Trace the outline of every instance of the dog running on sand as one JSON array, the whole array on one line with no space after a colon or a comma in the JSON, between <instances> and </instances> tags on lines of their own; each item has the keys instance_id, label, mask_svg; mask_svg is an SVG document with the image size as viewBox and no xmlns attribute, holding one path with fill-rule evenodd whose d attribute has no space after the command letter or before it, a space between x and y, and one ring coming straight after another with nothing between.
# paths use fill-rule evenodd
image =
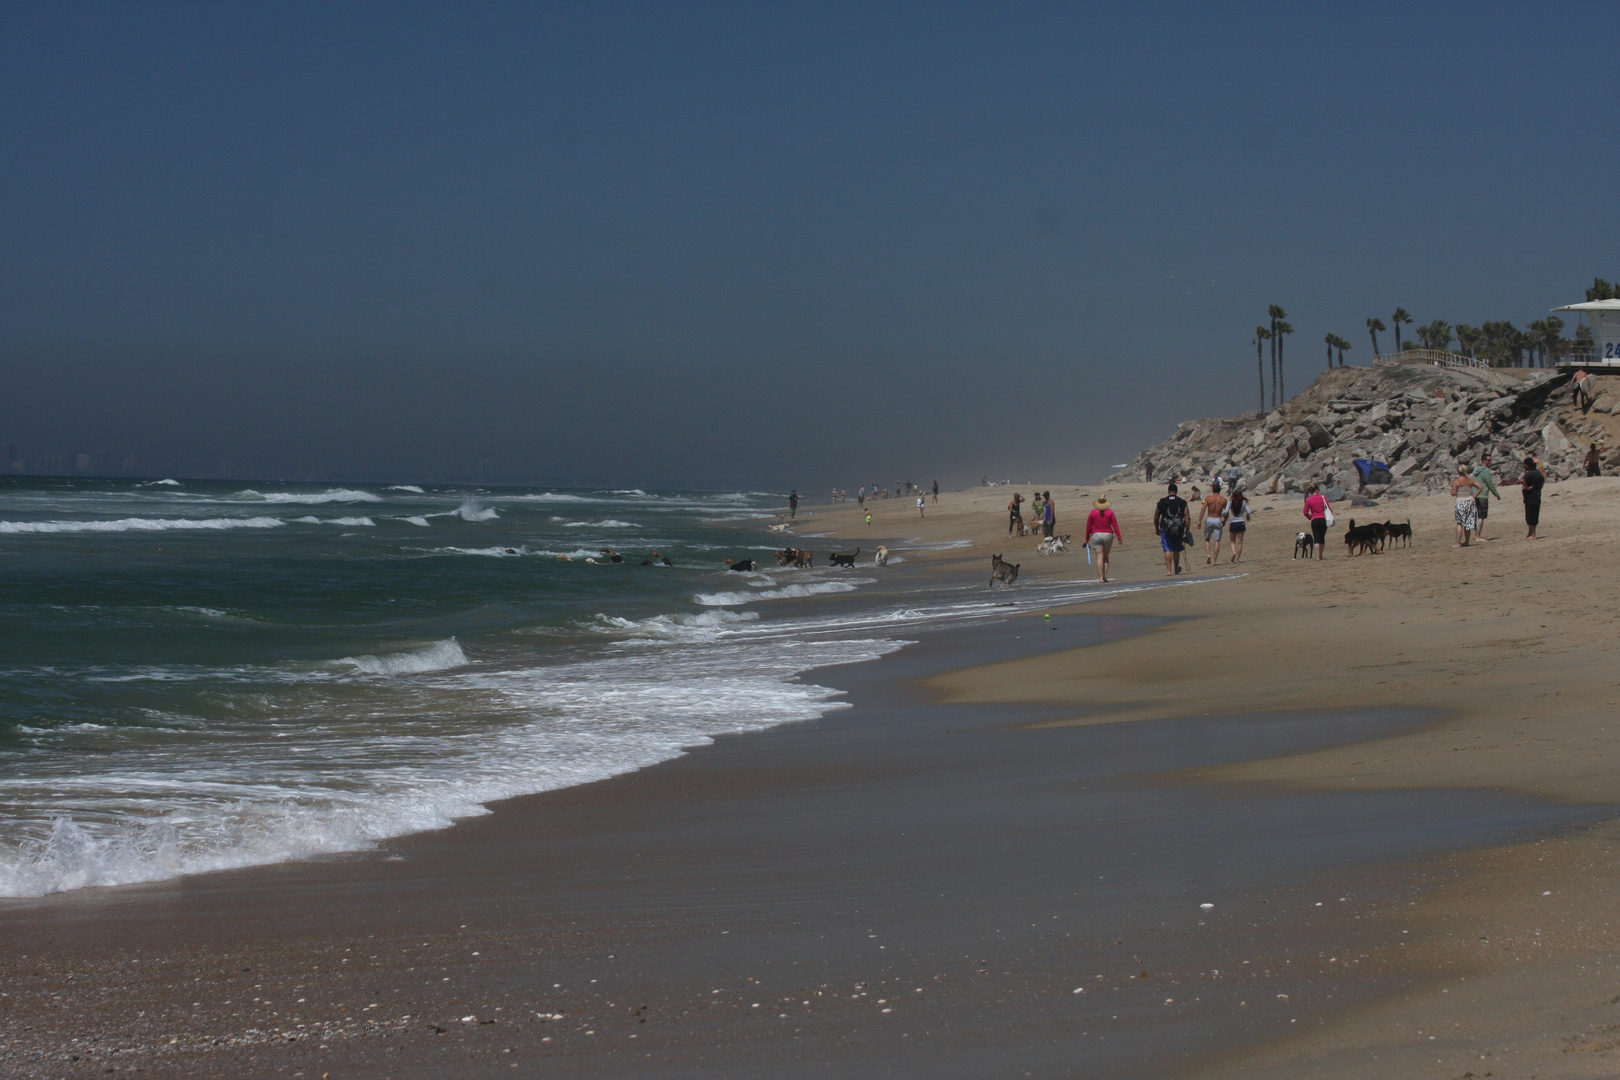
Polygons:
<instances>
[{"instance_id":1,"label":"dog running on sand","mask_svg":"<svg viewBox=\"0 0 1620 1080\"><path fill-rule=\"evenodd\" d=\"M1006 562L999 553L992 556L992 566L990 582L992 588L997 581L1009 586L1016 581L1021 565Z\"/></svg>"}]
</instances>

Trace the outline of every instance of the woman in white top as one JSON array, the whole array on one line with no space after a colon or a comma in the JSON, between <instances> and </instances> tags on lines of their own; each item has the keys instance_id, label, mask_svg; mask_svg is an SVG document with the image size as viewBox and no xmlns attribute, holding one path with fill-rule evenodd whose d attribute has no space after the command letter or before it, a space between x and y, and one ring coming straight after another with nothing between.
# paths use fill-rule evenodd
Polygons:
<instances>
[{"instance_id":1,"label":"woman in white top","mask_svg":"<svg viewBox=\"0 0 1620 1080\"><path fill-rule=\"evenodd\" d=\"M1236 563L1241 560L1246 532L1247 519L1250 511L1249 500L1241 487L1234 487L1227 502L1225 515L1227 522L1231 554L1229 563Z\"/></svg>"}]
</instances>

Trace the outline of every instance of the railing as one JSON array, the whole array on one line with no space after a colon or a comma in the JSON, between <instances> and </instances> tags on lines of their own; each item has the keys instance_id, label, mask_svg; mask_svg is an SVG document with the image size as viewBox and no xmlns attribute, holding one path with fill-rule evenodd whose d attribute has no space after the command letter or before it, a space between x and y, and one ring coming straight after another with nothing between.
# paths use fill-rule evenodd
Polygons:
<instances>
[{"instance_id":1,"label":"railing","mask_svg":"<svg viewBox=\"0 0 1620 1080\"><path fill-rule=\"evenodd\" d=\"M1421 364L1435 366L1474 368L1488 369L1490 365L1484 360L1446 351L1421 348L1417 349L1407 349L1394 354L1378 354L1374 359L1374 363L1397 364Z\"/></svg>"}]
</instances>

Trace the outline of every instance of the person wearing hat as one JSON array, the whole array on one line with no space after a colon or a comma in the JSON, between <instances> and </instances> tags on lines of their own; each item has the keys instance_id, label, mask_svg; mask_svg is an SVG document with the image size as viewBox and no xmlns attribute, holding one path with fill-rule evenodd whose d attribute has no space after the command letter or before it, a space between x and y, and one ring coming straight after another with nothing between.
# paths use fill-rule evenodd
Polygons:
<instances>
[{"instance_id":1,"label":"person wearing hat","mask_svg":"<svg viewBox=\"0 0 1620 1080\"><path fill-rule=\"evenodd\" d=\"M1110 551L1115 541L1124 544L1118 521L1107 495L1095 499L1086 523L1085 542L1095 554L1099 584L1108 582L1108 568Z\"/></svg>"}]
</instances>

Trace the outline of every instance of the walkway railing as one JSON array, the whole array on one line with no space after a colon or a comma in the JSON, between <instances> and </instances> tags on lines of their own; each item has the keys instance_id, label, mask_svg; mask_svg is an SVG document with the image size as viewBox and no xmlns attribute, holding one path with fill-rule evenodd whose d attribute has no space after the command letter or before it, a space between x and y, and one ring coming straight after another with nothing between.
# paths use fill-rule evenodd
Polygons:
<instances>
[{"instance_id":1,"label":"walkway railing","mask_svg":"<svg viewBox=\"0 0 1620 1080\"><path fill-rule=\"evenodd\" d=\"M1491 366L1483 360L1447 351L1420 348L1418 349L1407 349L1394 354L1378 354L1374 359L1375 363L1395 364L1399 363L1487 369Z\"/></svg>"}]
</instances>

